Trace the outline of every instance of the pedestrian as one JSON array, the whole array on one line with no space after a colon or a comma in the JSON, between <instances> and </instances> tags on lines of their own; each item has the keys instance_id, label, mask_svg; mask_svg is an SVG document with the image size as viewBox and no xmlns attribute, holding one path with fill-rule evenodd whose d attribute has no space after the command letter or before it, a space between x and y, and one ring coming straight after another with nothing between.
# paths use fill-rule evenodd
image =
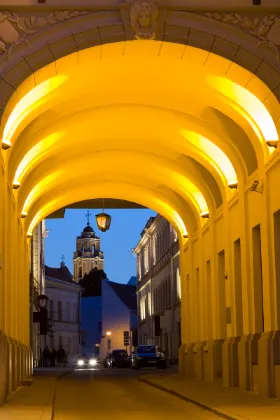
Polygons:
<instances>
[{"instance_id":1,"label":"pedestrian","mask_svg":"<svg viewBox=\"0 0 280 420\"><path fill-rule=\"evenodd\" d=\"M50 353L48 346L46 345L43 351L43 365L44 367L48 367L49 363Z\"/></svg>"},{"instance_id":2,"label":"pedestrian","mask_svg":"<svg viewBox=\"0 0 280 420\"><path fill-rule=\"evenodd\" d=\"M55 366L56 356L57 353L54 347L53 347L50 352L50 363L53 368Z\"/></svg>"},{"instance_id":3,"label":"pedestrian","mask_svg":"<svg viewBox=\"0 0 280 420\"><path fill-rule=\"evenodd\" d=\"M57 361L59 365L64 367L65 365L65 359L67 359L66 354L63 348L61 347L63 346L60 346L58 351L57 354Z\"/></svg>"}]
</instances>

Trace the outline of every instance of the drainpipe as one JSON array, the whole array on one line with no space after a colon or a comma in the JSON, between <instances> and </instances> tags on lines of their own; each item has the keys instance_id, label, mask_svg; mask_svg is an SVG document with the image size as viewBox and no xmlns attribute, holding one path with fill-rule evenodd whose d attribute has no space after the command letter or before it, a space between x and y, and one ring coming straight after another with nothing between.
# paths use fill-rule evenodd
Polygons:
<instances>
[{"instance_id":1,"label":"drainpipe","mask_svg":"<svg viewBox=\"0 0 280 420\"><path fill-rule=\"evenodd\" d=\"M170 268L171 268L170 279L172 289L171 298L172 299L171 304L171 309L172 313L171 318L171 323L172 327L171 332L171 338L172 342L170 347L171 349L171 360L173 360L174 354L174 348L173 344L174 340L175 322L175 310L174 306L175 296L175 291L173 275L173 270L174 264L173 255L171 255L171 259Z\"/></svg>"},{"instance_id":2,"label":"drainpipe","mask_svg":"<svg viewBox=\"0 0 280 420\"><path fill-rule=\"evenodd\" d=\"M34 239L32 236L30 251L31 253L30 264L31 262L29 283L30 293L29 292L30 298L30 343L30 347L34 352L33 345L33 309L34 289L33 279L34 275L34 270L33 266L34 262L34 257L33 253L34 249Z\"/></svg>"}]
</instances>

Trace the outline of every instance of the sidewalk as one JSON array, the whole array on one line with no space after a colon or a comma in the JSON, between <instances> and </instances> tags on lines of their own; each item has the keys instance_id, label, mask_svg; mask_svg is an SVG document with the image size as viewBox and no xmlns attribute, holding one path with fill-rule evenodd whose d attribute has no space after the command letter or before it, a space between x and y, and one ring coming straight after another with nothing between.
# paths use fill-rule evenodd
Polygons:
<instances>
[{"instance_id":1,"label":"sidewalk","mask_svg":"<svg viewBox=\"0 0 280 420\"><path fill-rule=\"evenodd\" d=\"M170 393L202 407L224 418L231 420L280 420L280 401L272 399L265 399L251 393L246 393L237 388L229 388L213 383L209 383L188 378L175 374L166 373L158 375L141 376L140 381L156 387L166 392Z\"/></svg>"},{"instance_id":2,"label":"sidewalk","mask_svg":"<svg viewBox=\"0 0 280 420\"><path fill-rule=\"evenodd\" d=\"M52 409L55 392L56 383L59 378L72 371L71 369L59 369L61 368L53 369L35 369L33 380L31 386L21 387L9 398L8 403L4 406L0 407L0 420L51 420L52 416Z\"/></svg>"}]
</instances>

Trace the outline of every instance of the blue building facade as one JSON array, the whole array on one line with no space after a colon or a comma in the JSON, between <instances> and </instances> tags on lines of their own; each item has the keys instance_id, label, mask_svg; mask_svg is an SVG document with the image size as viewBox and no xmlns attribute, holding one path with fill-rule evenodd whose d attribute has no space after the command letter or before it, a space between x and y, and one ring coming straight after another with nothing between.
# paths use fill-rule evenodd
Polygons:
<instances>
[{"instance_id":1,"label":"blue building facade","mask_svg":"<svg viewBox=\"0 0 280 420\"><path fill-rule=\"evenodd\" d=\"M93 296L91 297L82 297L81 302L81 344L82 354L85 356L90 356L94 354L97 356L99 355L99 345L101 340L102 328L102 296Z\"/></svg>"}]
</instances>

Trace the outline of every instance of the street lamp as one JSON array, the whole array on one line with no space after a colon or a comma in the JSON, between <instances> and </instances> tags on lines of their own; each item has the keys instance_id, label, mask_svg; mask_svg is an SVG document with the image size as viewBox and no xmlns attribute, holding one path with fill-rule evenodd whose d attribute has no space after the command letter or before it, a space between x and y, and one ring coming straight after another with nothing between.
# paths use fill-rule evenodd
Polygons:
<instances>
[{"instance_id":1,"label":"street lamp","mask_svg":"<svg viewBox=\"0 0 280 420\"><path fill-rule=\"evenodd\" d=\"M97 225L99 230L103 231L101 232L107 232L105 231L109 230L111 223L111 216L104 212L104 198L103 201L103 211L95 216L96 218Z\"/></svg>"},{"instance_id":2,"label":"street lamp","mask_svg":"<svg viewBox=\"0 0 280 420\"><path fill-rule=\"evenodd\" d=\"M40 295L37 297L40 308L44 308L43 309L47 307L48 299L49 298L45 295L44 294Z\"/></svg>"},{"instance_id":3,"label":"street lamp","mask_svg":"<svg viewBox=\"0 0 280 420\"><path fill-rule=\"evenodd\" d=\"M107 331L106 334L107 336L111 336L112 335L111 331Z\"/></svg>"}]
</instances>

